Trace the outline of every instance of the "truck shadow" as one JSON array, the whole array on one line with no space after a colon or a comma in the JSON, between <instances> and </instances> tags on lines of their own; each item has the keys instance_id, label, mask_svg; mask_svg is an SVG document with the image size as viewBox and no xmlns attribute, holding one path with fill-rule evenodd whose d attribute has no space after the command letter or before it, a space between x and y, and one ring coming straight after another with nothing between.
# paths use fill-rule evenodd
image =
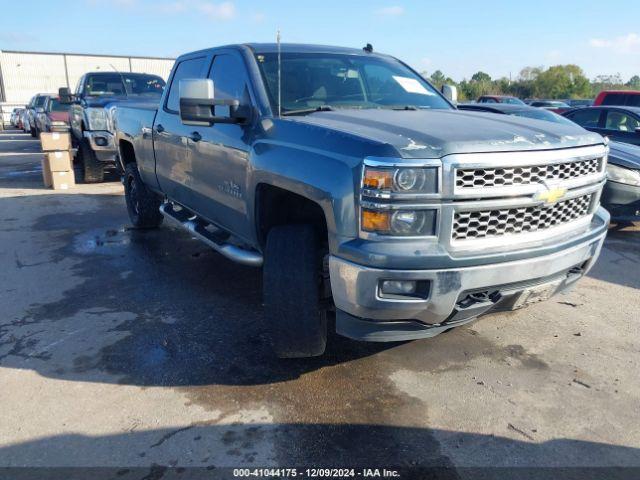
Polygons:
<instances>
[{"instance_id":1,"label":"truck shadow","mask_svg":"<svg viewBox=\"0 0 640 480\"><path fill-rule=\"evenodd\" d=\"M321 358L283 361L276 359L271 352L263 323L261 270L238 265L226 259L180 230L164 226L155 230L138 230L128 227L123 197L119 195L88 195L76 193L49 195L52 208L61 212L38 216L32 224L9 228L14 222L0 226L17 239L32 235L45 247L37 253L40 262L16 252L14 264L5 266L17 275L28 275L28 288L11 293L27 303L15 318L0 325L0 365L13 368L35 369L42 375L70 380L146 385L182 386L215 384L232 385L268 384L297 378L306 372L376 354L395 345L354 342L335 335L331 336L327 353ZM98 211L65 211L60 205L98 204ZM57 287L70 281L76 285L59 292L58 300L44 301ZM4 198L1 203L28 201L29 197ZM69 262L74 264L65 272L56 265Z\"/></svg>"},{"instance_id":2,"label":"truck shadow","mask_svg":"<svg viewBox=\"0 0 640 480\"><path fill-rule=\"evenodd\" d=\"M7 264L8 278L23 278L19 288L4 287L24 303L14 317L5 319L0 327L0 365L13 368L32 369L45 376L70 380L152 386L245 385L267 385L299 378L306 373L367 358L374 360L357 371L376 370L375 358L381 353L398 345L354 342L331 334L327 354L318 358L282 361L273 358L263 322L261 270L234 264L180 230L164 226L155 230L130 229L122 195L59 194L43 197L51 209L16 228L9 217L0 227L9 244L38 240L23 256L16 251L14 264ZM492 350L477 337L452 333L430 340L429 349L421 349L420 363L435 368L448 360L447 351L462 351L461 341L469 342L468 349L483 352ZM13 211L16 203L34 201L35 196L0 199L6 211ZM596 276L605 272L608 278L616 278L607 270L596 270ZM37 255L44 256L45 260L35 261L27 255ZM57 265L71 263L70 267L61 270ZM446 340L449 335L457 336L453 342ZM73 285L59 289L58 285Z\"/></svg>"},{"instance_id":3,"label":"truck shadow","mask_svg":"<svg viewBox=\"0 0 640 480\"><path fill-rule=\"evenodd\" d=\"M4 473L14 480L45 478L52 480L93 479L196 479L233 478L232 468L280 467L317 468L322 467L399 469L403 479L501 479L505 478L595 480L635 479L640 471L639 462L640 452L637 448L563 438L537 443L516 440L499 436L421 428L365 424L336 424L244 423L237 422L229 424L193 424L178 428L134 431L110 435L94 436L79 434L61 434L0 447L0 475ZM20 468L5 468L16 465L24 466Z\"/></svg>"}]
</instances>

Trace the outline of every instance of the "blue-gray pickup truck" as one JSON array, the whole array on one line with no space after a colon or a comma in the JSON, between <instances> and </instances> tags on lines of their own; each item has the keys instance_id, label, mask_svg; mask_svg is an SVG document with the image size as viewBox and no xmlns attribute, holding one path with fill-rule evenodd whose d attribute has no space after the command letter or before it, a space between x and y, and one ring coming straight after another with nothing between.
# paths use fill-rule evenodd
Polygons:
<instances>
[{"instance_id":1,"label":"blue-gray pickup truck","mask_svg":"<svg viewBox=\"0 0 640 480\"><path fill-rule=\"evenodd\" d=\"M113 71L115 72L89 72L80 77L75 91L73 95L68 87L59 89L59 93L62 103L69 104L69 114L70 130L73 146L78 149L74 159L75 181L87 183L98 183L104 180L105 169L117 166L116 159L117 150L114 140L112 116L116 105L125 103L131 105L143 105L148 103L156 106L166 82L157 75Z\"/></svg>"},{"instance_id":2,"label":"blue-gray pickup truck","mask_svg":"<svg viewBox=\"0 0 640 480\"><path fill-rule=\"evenodd\" d=\"M245 44L213 48L183 55L176 62L159 106L117 106L114 119L128 212L135 227L158 227L164 218L170 219L230 259L263 269L265 321L276 354L281 357L320 356L325 350L328 327L349 338L368 341L400 341L430 337L492 311L518 309L551 297L584 276L594 264L606 235L610 215L598 205L605 177L608 148L603 138L576 125L558 124L532 119L457 110L453 103L402 61L373 51L308 45Z\"/></svg>"}]
</instances>

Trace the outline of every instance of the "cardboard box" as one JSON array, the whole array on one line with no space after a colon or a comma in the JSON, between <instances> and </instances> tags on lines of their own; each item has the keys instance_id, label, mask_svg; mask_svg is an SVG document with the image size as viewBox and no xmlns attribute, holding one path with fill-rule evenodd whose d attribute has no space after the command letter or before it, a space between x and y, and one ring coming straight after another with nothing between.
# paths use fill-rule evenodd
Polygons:
<instances>
[{"instance_id":1,"label":"cardboard box","mask_svg":"<svg viewBox=\"0 0 640 480\"><path fill-rule=\"evenodd\" d=\"M52 186L52 180L51 173L46 155L42 158L41 162L42 166L43 182L45 187L48 188Z\"/></svg>"},{"instance_id":2,"label":"cardboard box","mask_svg":"<svg viewBox=\"0 0 640 480\"><path fill-rule=\"evenodd\" d=\"M54 152L49 152L45 154L46 162L48 166L49 171L53 172L58 171L67 171L72 170L72 162L71 155L69 151L56 151Z\"/></svg>"},{"instance_id":3,"label":"cardboard box","mask_svg":"<svg viewBox=\"0 0 640 480\"><path fill-rule=\"evenodd\" d=\"M71 147L70 133L48 132L42 132L40 135L42 150L46 152L49 151L68 151Z\"/></svg>"},{"instance_id":4,"label":"cardboard box","mask_svg":"<svg viewBox=\"0 0 640 480\"><path fill-rule=\"evenodd\" d=\"M52 181L52 185L54 190L64 190L75 187L75 182L74 173L71 169L70 171L59 171L51 172Z\"/></svg>"}]
</instances>

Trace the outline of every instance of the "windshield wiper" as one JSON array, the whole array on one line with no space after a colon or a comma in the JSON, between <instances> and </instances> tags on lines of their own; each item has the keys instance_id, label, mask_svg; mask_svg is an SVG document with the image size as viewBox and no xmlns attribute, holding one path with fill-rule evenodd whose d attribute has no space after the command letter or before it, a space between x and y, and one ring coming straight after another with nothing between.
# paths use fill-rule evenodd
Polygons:
<instances>
[{"instance_id":1,"label":"windshield wiper","mask_svg":"<svg viewBox=\"0 0 640 480\"><path fill-rule=\"evenodd\" d=\"M415 111L419 109L419 108L414 105L405 105L403 106L393 107L392 110L409 111Z\"/></svg>"},{"instance_id":2,"label":"windshield wiper","mask_svg":"<svg viewBox=\"0 0 640 480\"><path fill-rule=\"evenodd\" d=\"M300 115L310 113L325 111L332 111L335 109L329 105L322 105L317 107L304 109L284 111L281 116L296 115Z\"/></svg>"}]
</instances>

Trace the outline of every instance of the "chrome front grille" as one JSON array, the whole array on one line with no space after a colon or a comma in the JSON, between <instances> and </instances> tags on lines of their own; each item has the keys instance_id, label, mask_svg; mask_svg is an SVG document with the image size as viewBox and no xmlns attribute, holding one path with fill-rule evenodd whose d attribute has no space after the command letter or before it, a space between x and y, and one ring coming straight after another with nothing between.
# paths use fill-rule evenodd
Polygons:
<instances>
[{"instance_id":1,"label":"chrome front grille","mask_svg":"<svg viewBox=\"0 0 640 480\"><path fill-rule=\"evenodd\" d=\"M456 188L463 189L468 189L494 187L506 187L516 185L542 184L547 181L575 179L598 173L602 171L602 158L593 158L589 159L569 162L517 167L493 168L456 168Z\"/></svg>"},{"instance_id":2,"label":"chrome front grille","mask_svg":"<svg viewBox=\"0 0 640 480\"><path fill-rule=\"evenodd\" d=\"M500 237L505 235L537 232L568 223L583 217L589 213L593 194L588 194L561 201L552 205L539 205L515 208L466 211L458 211L454 213L452 236L452 241L460 241Z\"/></svg>"}]
</instances>

